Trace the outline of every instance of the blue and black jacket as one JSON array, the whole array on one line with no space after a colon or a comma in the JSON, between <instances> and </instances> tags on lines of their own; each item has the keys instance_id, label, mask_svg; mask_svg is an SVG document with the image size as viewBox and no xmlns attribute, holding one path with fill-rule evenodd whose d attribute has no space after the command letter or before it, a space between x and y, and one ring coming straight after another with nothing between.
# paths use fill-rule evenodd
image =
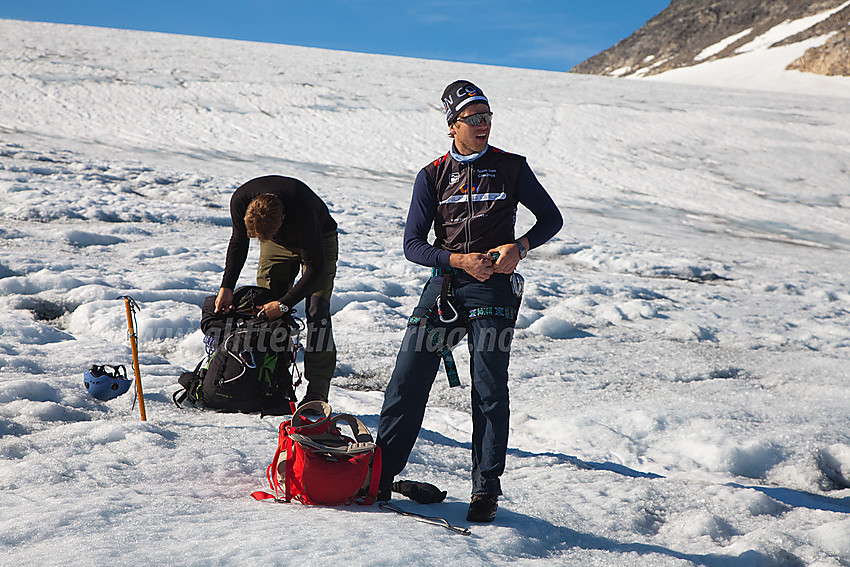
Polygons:
<instances>
[{"instance_id":1,"label":"blue and black jacket","mask_svg":"<svg viewBox=\"0 0 850 567\"><path fill-rule=\"evenodd\" d=\"M452 151L434 161L421 170L416 179L404 234L404 250L407 260L430 267L450 268L449 258L452 253L485 253L491 249L516 240L514 230L517 207L521 203L536 216L536 223L526 234L531 248L537 247L555 235L563 225L563 219L556 205L529 167L524 157L489 147L486 151L472 161L465 162ZM428 235L433 225L436 238L433 244L428 243Z\"/></svg>"}]
</instances>

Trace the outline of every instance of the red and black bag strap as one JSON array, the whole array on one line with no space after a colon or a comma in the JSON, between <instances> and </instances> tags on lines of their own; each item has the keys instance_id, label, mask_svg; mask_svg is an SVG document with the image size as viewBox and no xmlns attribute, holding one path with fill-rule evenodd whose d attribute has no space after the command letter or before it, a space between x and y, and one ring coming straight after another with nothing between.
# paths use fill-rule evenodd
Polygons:
<instances>
[{"instance_id":1,"label":"red and black bag strap","mask_svg":"<svg viewBox=\"0 0 850 567\"><path fill-rule=\"evenodd\" d=\"M297 408L288 423L287 432L289 434L298 433L306 436L327 432L330 428L332 411L330 406L327 402L319 401L312 401L304 404ZM321 416L317 419L310 419L304 415L308 413L317 414Z\"/></svg>"}]
</instances>

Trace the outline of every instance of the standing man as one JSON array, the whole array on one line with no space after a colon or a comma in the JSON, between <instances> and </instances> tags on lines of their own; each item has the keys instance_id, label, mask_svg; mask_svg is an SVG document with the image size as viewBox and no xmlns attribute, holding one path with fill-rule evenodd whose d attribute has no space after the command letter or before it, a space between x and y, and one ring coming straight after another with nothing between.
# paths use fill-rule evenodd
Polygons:
<instances>
[{"instance_id":1,"label":"standing man","mask_svg":"<svg viewBox=\"0 0 850 567\"><path fill-rule=\"evenodd\" d=\"M306 300L307 340L304 357L305 378L308 382L307 392L300 403L316 400L327 401L330 383L336 364L336 350L333 338L330 311L330 301L335 277L338 252L337 224L331 216L325 203L305 184L297 179L279 176L265 176L248 181L237 189L231 197L230 207L232 229L221 286L216 301L216 312L228 312L232 307L233 291L247 257L250 239L256 237L261 243L256 285L269 289L273 297L280 298L263 305L261 312L270 320L277 319L302 300ZM301 278L295 281L300 270Z\"/></svg>"},{"instance_id":2,"label":"standing man","mask_svg":"<svg viewBox=\"0 0 850 567\"><path fill-rule=\"evenodd\" d=\"M513 271L530 250L546 242L559 231L563 223L559 209L531 171L525 158L488 146L492 115L489 102L480 88L467 81L455 81L445 89L442 100L453 145L449 152L421 170L416 179L404 234L404 248L406 259L432 268L432 276L425 287L410 320L385 397L380 417L377 443L382 448L383 464L379 499L389 500L393 478L403 470L421 427L429 394L442 357L451 383L457 379L449 348L467 333L472 385L472 497L466 520L473 522L491 522L495 517L505 463L509 426L508 368L513 330L521 298L522 278ZM537 223L524 235L517 239L513 230L518 203L533 212ZM426 240L432 225L437 239L431 244Z\"/></svg>"}]
</instances>

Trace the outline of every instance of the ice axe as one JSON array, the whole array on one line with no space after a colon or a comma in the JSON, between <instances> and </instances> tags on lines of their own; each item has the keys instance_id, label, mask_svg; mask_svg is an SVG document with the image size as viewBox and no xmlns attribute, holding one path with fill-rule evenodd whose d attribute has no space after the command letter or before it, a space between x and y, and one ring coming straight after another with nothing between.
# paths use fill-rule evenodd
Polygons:
<instances>
[{"instance_id":1,"label":"ice axe","mask_svg":"<svg viewBox=\"0 0 850 567\"><path fill-rule=\"evenodd\" d=\"M140 370L138 358L138 352L137 337L134 325L135 314L136 310L140 308L133 298L129 296L122 296L119 298L124 299L127 315L129 332L128 334L132 353L137 395L139 402L141 421L146 421L146 416L143 393L140 374Z\"/></svg>"}]
</instances>

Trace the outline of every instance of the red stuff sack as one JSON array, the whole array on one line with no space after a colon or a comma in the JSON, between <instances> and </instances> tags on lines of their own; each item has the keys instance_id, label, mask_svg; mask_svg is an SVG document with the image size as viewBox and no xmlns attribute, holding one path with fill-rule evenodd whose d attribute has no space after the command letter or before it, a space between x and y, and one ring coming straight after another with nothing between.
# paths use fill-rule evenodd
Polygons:
<instances>
[{"instance_id":1,"label":"red stuff sack","mask_svg":"<svg viewBox=\"0 0 850 567\"><path fill-rule=\"evenodd\" d=\"M331 407L325 402L315 401L302 405L293 415L291 419L280 424L278 447L272 462L267 469L267 478L274 495L263 492L256 492L251 495L257 499L273 498L277 501L289 502L294 499L308 505L372 504L376 499L381 469L380 451L368 430L361 420L351 414L340 414L332 416ZM314 420L303 415L311 412L321 416ZM344 434L339 426L347 426L352 435Z\"/></svg>"}]
</instances>

